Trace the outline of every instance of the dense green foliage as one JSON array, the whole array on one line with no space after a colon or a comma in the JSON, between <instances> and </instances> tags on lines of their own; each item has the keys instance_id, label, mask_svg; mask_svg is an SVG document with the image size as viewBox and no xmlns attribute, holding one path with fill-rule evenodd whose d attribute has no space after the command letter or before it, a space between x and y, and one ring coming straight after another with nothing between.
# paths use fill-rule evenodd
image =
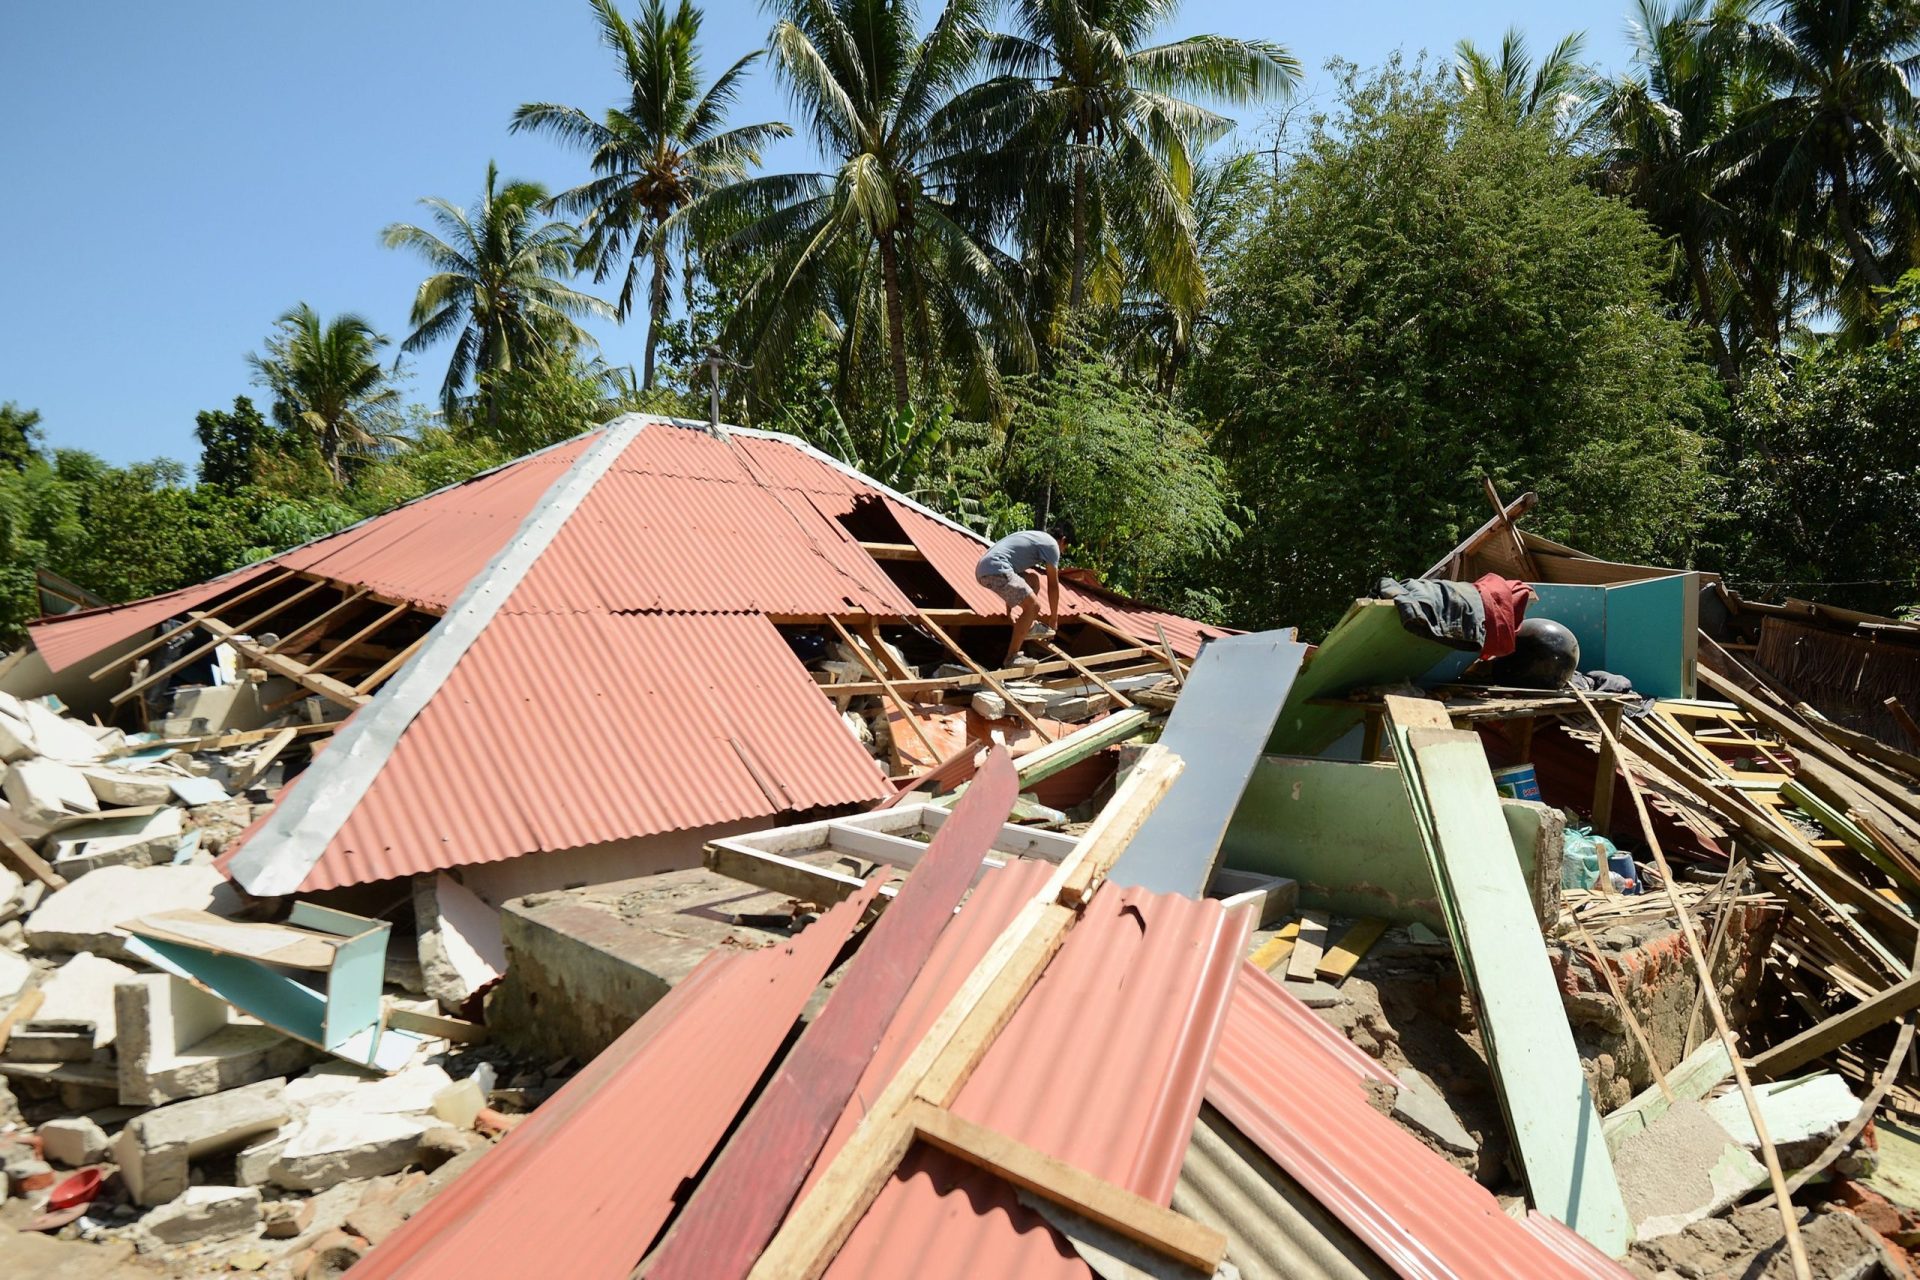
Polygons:
<instances>
[{"instance_id":1,"label":"dense green foliage","mask_svg":"<svg viewBox=\"0 0 1920 1280\"><path fill-rule=\"evenodd\" d=\"M585 173L557 196L489 174L473 208L428 199L434 229L395 223L385 238L427 260L401 353L446 359L433 411L407 402L409 375L367 320L294 306L274 323L252 363L261 401L209 387L195 484L171 461L113 467L77 450L47 450L31 407L0 404L0 628L12 633L34 609L33 569L44 566L115 600L175 587L337 528L633 409L727 420L791 431L988 535L1044 524L1109 585L1222 622L1323 628L1375 576L1417 574L1487 515L1481 480L1543 498L1530 526L1606 557L1715 568L1743 592L1804 594L1886 612L1920 600L1920 275L1920 103L1908 75L1920 54L1920 7L1909 0L1635 0L1636 54L1616 75L1586 66L1578 33L1533 56L1517 30L1492 52L1463 42L1450 66L1332 67L1333 92L1316 115L1281 117L1258 142L1217 111L1285 100L1300 74L1281 43L1207 35L1159 42L1176 0L773 0L767 46L703 83L692 2L586 0L615 72L599 112L533 101L509 122L580 153ZM646 312L643 370L607 366L577 321ZM792 102L794 125L730 121L741 83L762 61ZM797 132L814 146L813 171L759 174L763 145ZM621 285L610 306L579 285L579 274Z\"/></svg>"},{"instance_id":2,"label":"dense green foliage","mask_svg":"<svg viewBox=\"0 0 1920 1280\"><path fill-rule=\"evenodd\" d=\"M1373 76L1349 73L1338 113L1312 120L1296 160L1225 267L1216 338L1192 377L1191 400L1217 427L1243 491L1262 495L1256 518L1234 557L1233 613L1251 622L1324 625L1375 576L1414 573L1487 515L1478 477L1542 493L1541 531L1629 559L1686 563L1701 521L1706 485L1699 432L1717 393L1686 329L1663 308L1661 246L1636 213L1582 184L1577 163L1547 133L1467 108L1437 77L1395 67Z\"/></svg>"}]
</instances>

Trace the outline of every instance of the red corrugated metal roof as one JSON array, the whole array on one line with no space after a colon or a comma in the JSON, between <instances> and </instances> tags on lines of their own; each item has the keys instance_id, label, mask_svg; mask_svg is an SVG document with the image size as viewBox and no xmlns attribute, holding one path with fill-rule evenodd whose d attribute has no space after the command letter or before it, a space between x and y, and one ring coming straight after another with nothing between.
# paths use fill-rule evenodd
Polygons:
<instances>
[{"instance_id":1,"label":"red corrugated metal roof","mask_svg":"<svg viewBox=\"0 0 1920 1280\"><path fill-rule=\"evenodd\" d=\"M238 589L256 580L269 566L262 563L204 583L136 602L63 614L29 623L29 635L51 670L56 672L96 655L230 590Z\"/></svg>"},{"instance_id":2,"label":"red corrugated metal roof","mask_svg":"<svg viewBox=\"0 0 1920 1280\"><path fill-rule=\"evenodd\" d=\"M501 612L481 634L432 700L401 736L384 768L300 887L305 892L804 809L878 799L889 792L882 775L770 623L757 614L653 615Z\"/></svg>"},{"instance_id":3,"label":"red corrugated metal roof","mask_svg":"<svg viewBox=\"0 0 1920 1280\"><path fill-rule=\"evenodd\" d=\"M1229 914L1216 903L1109 887L1099 890L1062 948L954 1102L955 1112L1163 1204L1170 1203L1251 921L1247 912ZM1085 1280L1087 1265L1005 1182L947 1155L916 1146L883 1189L830 1266L829 1277L914 1276L918 1280L988 1276ZM1050 868L1015 863L986 877L942 938L854 1096L869 1099L891 1076L1020 905L1036 891ZM816 1176L858 1122L857 1101L823 1151Z\"/></svg>"},{"instance_id":4,"label":"red corrugated metal roof","mask_svg":"<svg viewBox=\"0 0 1920 1280\"><path fill-rule=\"evenodd\" d=\"M1506 1215L1492 1194L1369 1104L1362 1080L1393 1077L1254 966L1244 964L1207 1087L1206 1100L1407 1280L1547 1280L1551 1277L1626 1277L1616 1264L1574 1234L1532 1230Z\"/></svg>"},{"instance_id":5,"label":"red corrugated metal roof","mask_svg":"<svg viewBox=\"0 0 1920 1280\"><path fill-rule=\"evenodd\" d=\"M756 951L717 951L490 1152L354 1268L365 1279L550 1275L567 1280L626 1277L678 1205L683 1183L696 1175L723 1136L871 900L878 882L832 909L792 941Z\"/></svg>"}]
</instances>

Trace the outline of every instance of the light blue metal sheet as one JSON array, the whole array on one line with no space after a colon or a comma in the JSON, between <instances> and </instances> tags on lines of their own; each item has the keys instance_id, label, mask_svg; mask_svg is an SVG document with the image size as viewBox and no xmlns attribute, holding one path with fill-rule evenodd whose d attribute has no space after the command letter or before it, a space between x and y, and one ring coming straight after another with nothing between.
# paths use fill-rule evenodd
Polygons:
<instances>
[{"instance_id":1,"label":"light blue metal sheet","mask_svg":"<svg viewBox=\"0 0 1920 1280\"><path fill-rule=\"evenodd\" d=\"M1184 770L1110 871L1108 878L1117 884L1202 897L1218 859L1224 834L1279 716L1308 649L1284 630L1228 637L1209 642L1194 665L1159 741L1185 762Z\"/></svg>"}]
</instances>

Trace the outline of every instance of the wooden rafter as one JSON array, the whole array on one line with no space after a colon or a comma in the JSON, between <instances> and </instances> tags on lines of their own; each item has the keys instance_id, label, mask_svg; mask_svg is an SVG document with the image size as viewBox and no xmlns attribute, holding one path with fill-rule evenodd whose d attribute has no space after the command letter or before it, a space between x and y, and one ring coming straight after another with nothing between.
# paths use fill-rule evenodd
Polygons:
<instances>
[{"instance_id":1,"label":"wooden rafter","mask_svg":"<svg viewBox=\"0 0 1920 1280\"><path fill-rule=\"evenodd\" d=\"M358 588L346 593L343 599L324 611L310 622L290 632L286 637L269 647L271 653L296 653L300 649L296 642L304 641L311 636L317 638L323 635L326 627L340 614L350 609L369 594L367 588Z\"/></svg>"},{"instance_id":2,"label":"wooden rafter","mask_svg":"<svg viewBox=\"0 0 1920 1280\"><path fill-rule=\"evenodd\" d=\"M212 651L224 640L230 641L234 635L251 635L255 628L293 604L329 584L324 579L311 583L280 602L258 613L237 626L220 623L225 635L208 624L221 621L210 612L194 611L189 613L190 620L215 634L213 639L197 647L171 664L147 675L110 699L111 705L118 705L176 672L198 658Z\"/></svg>"},{"instance_id":3,"label":"wooden rafter","mask_svg":"<svg viewBox=\"0 0 1920 1280\"><path fill-rule=\"evenodd\" d=\"M128 653L107 663L89 674L88 680L98 680L116 669L132 662L162 646L175 637L194 628L197 624L190 621L164 631ZM284 583L298 575L286 570L278 575L272 576L223 602L223 608L235 605Z\"/></svg>"},{"instance_id":4,"label":"wooden rafter","mask_svg":"<svg viewBox=\"0 0 1920 1280\"><path fill-rule=\"evenodd\" d=\"M424 644L432 633L424 634L405 647L363 679L355 688L357 693L366 694L393 674Z\"/></svg>"},{"instance_id":5,"label":"wooden rafter","mask_svg":"<svg viewBox=\"0 0 1920 1280\"><path fill-rule=\"evenodd\" d=\"M410 611L413 606L403 603L399 603L392 606L352 635L309 665L311 670L322 671L355 646L366 640L403 614Z\"/></svg>"},{"instance_id":6,"label":"wooden rafter","mask_svg":"<svg viewBox=\"0 0 1920 1280\"><path fill-rule=\"evenodd\" d=\"M909 703L885 676L875 661L836 618L829 617L830 624L861 665L884 689L888 698L893 701L903 718L916 735L927 752L930 765L938 762L941 757Z\"/></svg>"},{"instance_id":7,"label":"wooden rafter","mask_svg":"<svg viewBox=\"0 0 1920 1280\"><path fill-rule=\"evenodd\" d=\"M968 655L932 620L921 613L921 621L963 664L967 666L993 690L1017 714L1046 741L1051 742L1054 738L1034 715L1025 708L1006 688L1001 682Z\"/></svg>"},{"instance_id":8,"label":"wooden rafter","mask_svg":"<svg viewBox=\"0 0 1920 1280\"><path fill-rule=\"evenodd\" d=\"M273 654L210 615L195 615L202 619L204 625L228 642L256 665L275 674L283 676L333 702L351 710L357 709L368 700L353 688L283 655Z\"/></svg>"}]
</instances>

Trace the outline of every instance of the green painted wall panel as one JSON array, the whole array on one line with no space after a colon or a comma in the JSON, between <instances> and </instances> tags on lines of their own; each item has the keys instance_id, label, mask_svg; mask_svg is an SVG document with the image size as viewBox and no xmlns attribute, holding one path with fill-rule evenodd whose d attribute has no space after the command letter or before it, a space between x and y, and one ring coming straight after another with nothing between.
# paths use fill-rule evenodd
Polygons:
<instances>
[{"instance_id":1,"label":"green painted wall panel","mask_svg":"<svg viewBox=\"0 0 1920 1280\"><path fill-rule=\"evenodd\" d=\"M1350 916L1372 915L1399 922L1419 922L1441 931L1445 927L1410 802L1397 765L1268 755L1257 765L1223 843L1223 864L1232 868L1288 877L1299 882L1302 905ZM1536 806L1506 804L1515 855L1528 883L1534 885L1542 814ZM1557 860L1551 865L1557 883Z\"/></svg>"}]
</instances>

